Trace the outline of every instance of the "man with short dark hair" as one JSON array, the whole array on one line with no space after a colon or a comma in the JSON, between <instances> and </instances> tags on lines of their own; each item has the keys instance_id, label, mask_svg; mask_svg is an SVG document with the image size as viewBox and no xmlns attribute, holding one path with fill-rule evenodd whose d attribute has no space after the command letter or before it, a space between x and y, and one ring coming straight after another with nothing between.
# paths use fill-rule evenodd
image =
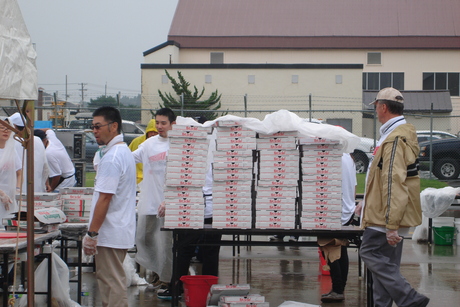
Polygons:
<instances>
[{"instance_id":1,"label":"man with short dark hair","mask_svg":"<svg viewBox=\"0 0 460 307\"><path fill-rule=\"evenodd\" d=\"M95 255L96 273L103 306L128 306L126 279L123 263L128 249L134 247L136 222L135 215L136 172L134 159L121 133L121 117L119 111L112 107L105 106L97 109L93 114L93 122L92 127L97 143L104 146L101 150L101 159L98 164L95 178L93 200L91 210L88 232L83 241L83 248L86 255Z\"/></svg>"},{"instance_id":2,"label":"man with short dark hair","mask_svg":"<svg viewBox=\"0 0 460 307\"><path fill-rule=\"evenodd\" d=\"M408 234L409 228L421 224L420 183L418 168L419 147L414 126L407 123L403 116L404 99L401 93L393 88L383 88L378 94L374 103L377 116L382 125L380 129L380 137L373 154L373 158L367 174L365 194L362 211L362 227L365 228L360 249L360 254L367 267L372 272L373 282L374 306L379 307L391 307L394 301L397 306L426 307L429 302L429 298L417 292L401 274L400 267L403 245L403 237Z\"/></svg>"}]
</instances>

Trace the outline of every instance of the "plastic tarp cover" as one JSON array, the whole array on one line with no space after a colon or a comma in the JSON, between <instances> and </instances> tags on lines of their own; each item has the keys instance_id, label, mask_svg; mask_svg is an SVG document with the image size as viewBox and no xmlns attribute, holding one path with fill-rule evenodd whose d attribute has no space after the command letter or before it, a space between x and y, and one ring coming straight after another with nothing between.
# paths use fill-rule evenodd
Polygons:
<instances>
[{"instance_id":1,"label":"plastic tarp cover","mask_svg":"<svg viewBox=\"0 0 460 307\"><path fill-rule=\"evenodd\" d=\"M36 60L36 53L34 49L17 1L13 0L0 0L0 91L0 99L36 100L38 95Z\"/></svg>"},{"instance_id":2,"label":"plastic tarp cover","mask_svg":"<svg viewBox=\"0 0 460 307\"><path fill-rule=\"evenodd\" d=\"M351 153L360 142L360 138L341 127L325 124L312 123L287 110L283 109L266 115L263 121L255 118L244 118L232 115L225 115L214 120L205 122L204 124L200 124L191 118L177 117L176 123L180 125L191 125L208 127L213 125L219 121L234 121L246 128L250 129L263 134L272 134L281 131L298 131L301 136L308 137L319 137L336 140L339 140L343 147L344 152Z\"/></svg>"}]
</instances>

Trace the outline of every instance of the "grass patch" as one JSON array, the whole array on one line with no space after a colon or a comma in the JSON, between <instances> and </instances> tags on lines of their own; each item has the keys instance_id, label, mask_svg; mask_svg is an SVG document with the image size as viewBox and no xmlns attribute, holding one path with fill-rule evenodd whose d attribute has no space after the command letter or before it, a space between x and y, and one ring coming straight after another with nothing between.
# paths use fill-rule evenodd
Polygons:
<instances>
[{"instance_id":1,"label":"grass patch","mask_svg":"<svg viewBox=\"0 0 460 307\"><path fill-rule=\"evenodd\" d=\"M94 181L96 173L94 172L86 172L86 178L85 187L94 187Z\"/></svg>"},{"instance_id":2,"label":"grass patch","mask_svg":"<svg viewBox=\"0 0 460 307\"><path fill-rule=\"evenodd\" d=\"M420 182L420 189L421 191L425 189L430 187L438 189L441 188L448 186L448 184L439 180L435 179L421 179ZM363 194L364 192L365 184L365 180L366 174L357 174L357 182L356 193L359 194Z\"/></svg>"}]
</instances>

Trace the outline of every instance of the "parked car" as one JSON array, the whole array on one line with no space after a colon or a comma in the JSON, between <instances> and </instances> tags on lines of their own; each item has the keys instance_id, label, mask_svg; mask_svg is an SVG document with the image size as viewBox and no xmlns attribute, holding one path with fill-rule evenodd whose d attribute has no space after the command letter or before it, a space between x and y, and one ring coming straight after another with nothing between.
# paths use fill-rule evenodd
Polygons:
<instances>
[{"instance_id":1,"label":"parked car","mask_svg":"<svg viewBox=\"0 0 460 307\"><path fill-rule=\"evenodd\" d=\"M417 132L416 130L418 142L420 143L425 141L429 141L431 139L436 140L441 139L446 139L455 138L459 137L455 135L447 132L441 131L436 131L434 130L430 132L430 130L418 130Z\"/></svg>"},{"instance_id":2,"label":"parked car","mask_svg":"<svg viewBox=\"0 0 460 307\"><path fill-rule=\"evenodd\" d=\"M460 138L448 138L446 139L442 139L430 141L427 141L419 143L420 151L419 159L422 170L429 170L430 152L432 157L432 172L439 180L449 180L458 179L460 172Z\"/></svg>"},{"instance_id":3,"label":"parked car","mask_svg":"<svg viewBox=\"0 0 460 307\"><path fill-rule=\"evenodd\" d=\"M360 137L360 142L351 155L353 157L355 164L357 173L366 173L367 171L372 154L374 146L374 139L370 138L362 137Z\"/></svg>"}]
</instances>

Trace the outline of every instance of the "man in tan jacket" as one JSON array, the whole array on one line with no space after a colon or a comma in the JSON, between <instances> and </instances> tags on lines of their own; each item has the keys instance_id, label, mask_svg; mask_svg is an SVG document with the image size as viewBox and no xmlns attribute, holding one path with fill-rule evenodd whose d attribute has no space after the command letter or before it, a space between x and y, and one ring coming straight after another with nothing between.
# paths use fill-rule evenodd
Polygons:
<instances>
[{"instance_id":1,"label":"man in tan jacket","mask_svg":"<svg viewBox=\"0 0 460 307\"><path fill-rule=\"evenodd\" d=\"M365 228L360 253L361 257L372 274L373 280L374 306L379 307L391 307L394 301L397 306L424 307L428 305L429 298L417 292L405 279L400 272L400 264L403 246L403 237L408 235L409 227L421 225L420 184L418 161L419 149L415 129L412 125L407 123L402 115L404 107L404 99L401 93L393 88L384 88L378 94L374 103L378 119L382 124L380 131L380 137L373 154L373 158L366 179L366 189L362 211L362 227Z\"/></svg>"}]
</instances>

